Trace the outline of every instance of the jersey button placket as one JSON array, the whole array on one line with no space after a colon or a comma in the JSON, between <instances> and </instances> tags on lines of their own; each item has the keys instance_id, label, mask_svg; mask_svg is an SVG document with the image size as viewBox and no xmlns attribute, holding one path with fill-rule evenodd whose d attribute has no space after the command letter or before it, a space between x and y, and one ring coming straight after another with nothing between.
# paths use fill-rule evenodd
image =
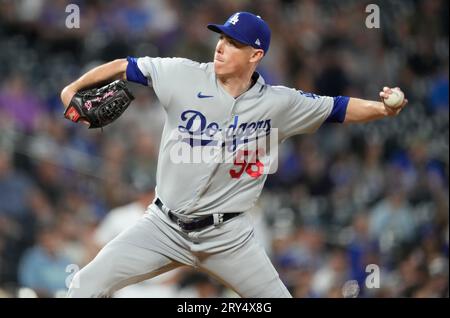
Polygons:
<instances>
[{"instance_id":1,"label":"jersey button placket","mask_svg":"<svg viewBox=\"0 0 450 318\"><path fill-rule=\"evenodd\" d=\"M230 117L225 120L222 124L223 129L222 132L223 142L228 143L229 141L227 138L229 132L228 131L228 127L230 127L232 123L233 125L235 114L235 106L237 101L235 99L230 107L231 109ZM226 157L226 155L224 152L223 154L223 158L225 161ZM221 149L223 150L227 147L223 148Z\"/></svg>"},{"instance_id":2,"label":"jersey button placket","mask_svg":"<svg viewBox=\"0 0 450 318\"><path fill-rule=\"evenodd\" d=\"M237 100L235 100L232 105L231 107L231 111L230 118L228 120L228 124L227 122L226 126L231 125L234 121L234 120L236 113L235 109L236 109Z\"/></svg>"}]
</instances>

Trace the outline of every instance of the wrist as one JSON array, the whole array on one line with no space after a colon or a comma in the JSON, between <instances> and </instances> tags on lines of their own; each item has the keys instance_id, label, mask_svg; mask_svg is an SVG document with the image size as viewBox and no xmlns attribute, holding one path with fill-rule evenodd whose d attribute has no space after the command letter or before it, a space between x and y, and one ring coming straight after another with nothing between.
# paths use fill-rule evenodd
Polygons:
<instances>
[{"instance_id":1,"label":"wrist","mask_svg":"<svg viewBox=\"0 0 450 318\"><path fill-rule=\"evenodd\" d=\"M386 117L389 116L389 111L388 111L389 109L387 105L383 102L380 102L381 106L381 109L382 115Z\"/></svg>"},{"instance_id":2,"label":"wrist","mask_svg":"<svg viewBox=\"0 0 450 318\"><path fill-rule=\"evenodd\" d=\"M388 116L389 113L388 110L383 102L372 101L370 102L373 115L376 118L380 118Z\"/></svg>"},{"instance_id":3,"label":"wrist","mask_svg":"<svg viewBox=\"0 0 450 318\"><path fill-rule=\"evenodd\" d=\"M61 92L61 93L60 97L63 104L66 109L69 106L70 102L77 91L72 85L67 85Z\"/></svg>"},{"instance_id":4,"label":"wrist","mask_svg":"<svg viewBox=\"0 0 450 318\"><path fill-rule=\"evenodd\" d=\"M389 106L384 103L384 101L380 102L382 109L382 113L384 117L389 117L393 115L394 114L396 114L397 110L396 108Z\"/></svg>"}]
</instances>

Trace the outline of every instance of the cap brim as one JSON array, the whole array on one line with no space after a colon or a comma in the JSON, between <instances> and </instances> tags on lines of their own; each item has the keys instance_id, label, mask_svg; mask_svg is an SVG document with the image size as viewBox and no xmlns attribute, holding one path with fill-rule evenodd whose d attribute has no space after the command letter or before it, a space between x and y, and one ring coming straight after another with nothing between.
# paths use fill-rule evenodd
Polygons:
<instances>
[{"instance_id":1,"label":"cap brim","mask_svg":"<svg viewBox=\"0 0 450 318\"><path fill-rule=\"evenodd\" d=\"M217 33L222 33L239 42L245 45L252 46L252 44L245 40L242 36L237 33L233 31L233 29L225 25L215 24L208 24L207 27L210 30Z\"/></svg>"},{"instance_id":2,"label":"cap brim","mask_svg":"<svg viewBox=\"0 0 450 318\"><path fill-rule=\"evenodd\" d=\"M207 28L210 30L217 33L221 33L223 32L221 28L221 27L225 27L223 25L215 24L209 24L208 23Z\"/></svg>"}]
</instances>

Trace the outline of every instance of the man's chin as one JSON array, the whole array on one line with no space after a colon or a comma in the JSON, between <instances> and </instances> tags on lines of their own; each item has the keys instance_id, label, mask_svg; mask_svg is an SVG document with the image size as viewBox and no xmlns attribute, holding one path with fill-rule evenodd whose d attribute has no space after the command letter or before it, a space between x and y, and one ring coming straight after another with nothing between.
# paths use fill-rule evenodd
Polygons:
<instances>
[{"instance_id":1,"label":"man's chin","mask_svg":"<svg viewBox=\"0 0 450 318\"><path fill-rule=\"evenodd\" d=\"M223 75L224 71L223 72L223 67L224 66L220 65L220 62L214 61L214 70L217 76L218 75Z\"/></svg>"}]
</instances>

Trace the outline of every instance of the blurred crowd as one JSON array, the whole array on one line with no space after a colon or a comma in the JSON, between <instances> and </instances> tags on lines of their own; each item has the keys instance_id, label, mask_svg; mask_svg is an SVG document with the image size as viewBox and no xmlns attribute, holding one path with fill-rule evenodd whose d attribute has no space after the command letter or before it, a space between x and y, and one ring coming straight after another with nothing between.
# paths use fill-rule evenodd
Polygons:
<instances>
[{"instance_id":1,"label":"blurred crowd","mask_svg":"<svg viewBox=\"0 0 450 318\"><path fill-rule=\"evenodd\" d=\"M376 100L383 85L401 87L410 101L406 109L396 118L351 126L335 124L324 125L313 135L292 137L281 146L278 172L269 177L260 200L251 212L255 222L255 231L294 297L344 297L343 287L348 281L359 286L359 297L448 297L449 196L448 191L449 148L448 0L369 1L380 7L380 28L366 28L366 2L353 0L296 1L292 0L233 1L199 0L105 0L87 1L7 0L0 3L0 297L59 297L64 295L67 284L74 272L89 262L103 245L141 216L153 197L159 141L165 115L151 89L129 84L137 99L120 119L101 131L91 130L63 119L59 94L62 88L87 70L103 62L128 56L180 56L203 62L212 60L217 35L205 29L208 22L221 23L235 11L252 11L262 16L272 28L271 47L259 70L268 83L287 86L327 96L345 95ZM205 275L183 268L118 292L116 297L235 297L234 293ZM80 28L66 28L67 6L71 2L80 7ZM368 284L374 274L372 263L379 272L379 285Z\"/></svg>"}]
</instances>

